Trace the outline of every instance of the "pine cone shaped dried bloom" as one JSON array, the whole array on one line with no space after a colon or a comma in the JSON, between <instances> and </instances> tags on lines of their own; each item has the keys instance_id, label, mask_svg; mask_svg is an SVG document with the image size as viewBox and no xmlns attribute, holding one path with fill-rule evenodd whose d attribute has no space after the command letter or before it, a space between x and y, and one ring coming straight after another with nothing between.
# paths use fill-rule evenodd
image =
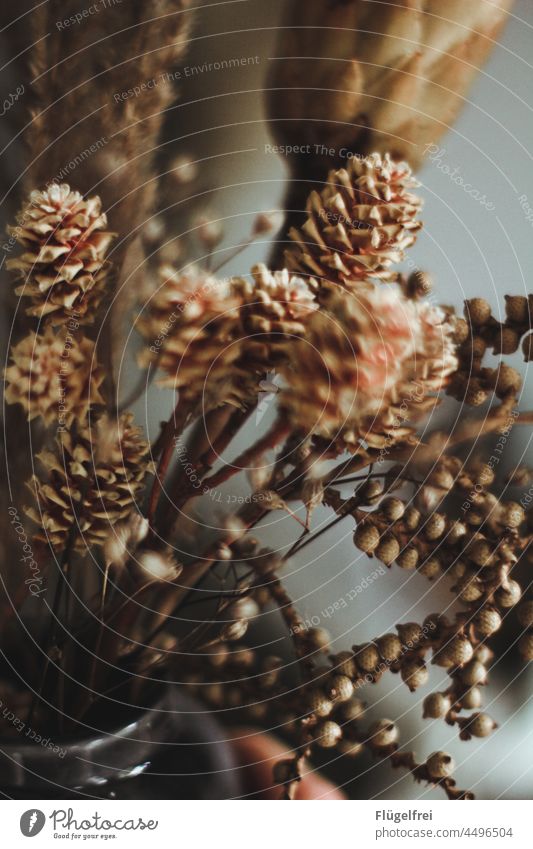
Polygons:
<instances>
[{"instance_id":1,"label":"pine cone shaped dried bloom","mask_svg":"<svg viewBox=\"0 0 533 849\"><path fill-rule=\"evenodd\" d=\"M368 283L351 292L332 286L328 299L329 309L315 312L308 322L305 338L287 348L289 365L280 370L288 385L281 393L280 402L294 425L308 433L353 444L364 438L370 445L381 445L386 434L396 441L404 439L409 432L400 422L425 410L425 397L435 390L437 376L442 382L456 365L451 341L451 327L445 323L438 325L439 315L431 315L403 296L398 289ZM442 354L438 352L437 338L439 331L442 336ZM405 406L404 415L398 420L398 405Z\"/></svg>"},{"instance_id":2,"label":"pine cone shaped dried bloom","mask_svg":"<svg viewBox=\"0 0 533 849\"><path fill-rule=\"evenodd\" d=\"M44 451L37 455L47 474L44 479L34 476L29 484L36 498L36 508L28 508L26 512L40 527L35 539L49 543L55 548L63 549L73 531L73 547L80 551L91 545L103 545L111 532L110 527L125 520L138 511L138 501L144 487L146 474L154 469L149 457L149 445L142 437L141 429L133 425L132 413L123 413L118 420L104 414L94 426L81 428L76 437L70 432L63 433L57 438L58 453Z\"/></svg>"},{"instance_id":3,"label":"pine cone shaped dried bloom","mask_svg":"<svg viewBox=\"0 0 533 849\"><path fill-rule=\"evenodd\" d=\"M307 219L300 229L291 228L290 236L296 244L285 253L287 267L296 272L314 276L321 280L330 280L348 287L370 277L389 281L397 277L390 267L404 258L404 250L413 244L421 224L417 217L421 208L421 200L408 190L418 185L406 163L396 163L388 156L375 153L363 159L352 159L346 169L331 171L324 189L319 193L314 191L310 194L307 205Z\"/></svg>"},{"instance_id":4,"label":"pine cone shaped dried bloom","mask_svg":"<svg viewBox=\"0 0 533 849\"><path fill-rule=\"evenodd\" d=\"M48 326L42 335L32 332L11 349L12 364L5 371L6 388L5 397L7 404L20 403L27 413L30 421L40 416L47 427L54 423L59 427L69 427L75 419L83 424L91 407L105 403L99 391L105 373L95 359L95 343L85 337L75 338L65 327L56 332Z\"/></svg>"},{"instance_id":5,"label":"pine cone shaped dried bloom","mask_svg":"<svg viewBox=\"0 0 533 849\"><path fill-rule=\"evenodd\" d=\"M78 318L94 319L94 310L103 294L102 290L105 273L105 256L113 235L105 230L107 219L101 211L101 200L96 196L86 199L77 191L72 191L67 184L50 184L45 190L32 192L28 203L19 216L19 224L10 231L25 250L19 257L9 260L7 266L24 278L24 282L16 291L19 295L32 298L28 314L47 318L51 324L65 323L74 315ZM87 311L92 307L92 314Z\"/></svg>"},{"instance_id":6,"label":"pine cone shaped dried bloom","mask_svg":"<svg viewBox=\"0 0 533 849\"><path fill-rule=\"evenodd\" d=\"M158 381L160 386L178 390L186 403L205 410L227 403L237 403L234 387L235 362L241 354L239 315L240 299L232 289L229 281L216 278L193 267L184 273L165 265L160 271L161 285L138 324L139 329L147 343L147 348L140 353L139 362L143 368L157 360L157 365L164 374Z\"/></svg>"}]
</instances>

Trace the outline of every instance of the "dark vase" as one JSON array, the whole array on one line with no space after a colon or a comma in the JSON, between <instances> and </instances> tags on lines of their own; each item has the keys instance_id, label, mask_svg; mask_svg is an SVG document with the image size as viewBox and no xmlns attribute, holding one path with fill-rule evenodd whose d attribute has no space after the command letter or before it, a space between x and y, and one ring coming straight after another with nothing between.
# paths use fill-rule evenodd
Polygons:
<instances>
[{"instance_id":1,"label":"dark vase","mask_svg":"<svg viewBox=\"0 0 533 849\"><path fill-rule=\"evenodd\" d=\"M60 740L29 742L23 733L19 739L0 741L0 787L4 798L27 799L37 798L64 799L229 799L239 796L238 782L231 747L225 741L224 730L204 708L177 687L169 684L162 689L149 708L127 716L117 723L111 731L92 730L80 725L79 735Z\"/></svg>"}]
</instances>

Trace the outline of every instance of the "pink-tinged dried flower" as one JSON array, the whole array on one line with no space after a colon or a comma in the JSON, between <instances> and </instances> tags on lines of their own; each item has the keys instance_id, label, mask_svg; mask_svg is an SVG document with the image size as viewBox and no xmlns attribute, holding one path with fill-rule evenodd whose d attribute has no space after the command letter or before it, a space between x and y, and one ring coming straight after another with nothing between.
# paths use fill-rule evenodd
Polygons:
<instances>
[{"instance_id":1,"label":"pink-tinged dried flower","mask_svg":"<svg viewBox=\"0 0 533 849\"><path fill-rule=\"evenodd\" d=\"M235 403L233 380L233 365L241 354L240 341L239 308L241 301L227 280L220 280L194 267L181 273L166 265L160 271L161 285L139 320L138 327L147 343L139 358L140 365L145 367L156 362L163 375L157 382L163 387L179 390L185 402L207 410L227 402Z\"/></svg>"},{"instance_id":2,"label":"pink-tinged dried flower","mask_svg":"<svg viewBox=\"0 0 533 849\"><path fill-rule=\"evenodd\" d=\"M71 534L73 548L82 550L91 545L103 545L112 533L112 527L138 513L138 501L144 487L146 475L153 470L148 443L143 439L141 429L133 425L132 413L124 413L117 419L104 414L92 427L81 428L75 437L71 432L61 433L57 439L57 453L43 451L37 456L46 472L44 480L34 475L29 485L36 499L36 508L29 508L25 511L40 527L35 539L45 542L60 550L64 548Z\"/></svg>"},{"instance_id":3,"label":"pink-tinged dried flower","mask_svg":"<svg viewBox=\"0 0 533 849\"><path fill-rule=\"evenodd\" d=\"M9 260L6 266L24 278L24 283L15 291L21 296L31 298L32 304L28 309L28 314L46 318L51 324L61 324L72 318L94 320L94 310L103 295L102 285L105 274L105 256L113 235L105 230L107 223L106 215L101 212L101 200L96 196L86 199L77 191L72 191L67 184L50 184L45 190L32 192L29 201L20 213L18 225L9 231L26 250L19 257ZM93 312L87 313L90 305Z\"/></svg>"},{"instance_id":4,"label":"pink-tinged dried flower","mask_svg":"<svg viewBox=\"0 0 533 849\"><path fill-rule=\"evenodd\" d=\"M77 338L64 328L57 332L48 326L42 335L32 332L11 349L12 364L5 371L6 388L5 399L8 404L20 403L27 413L29 421L41 416L46 426L56 423L59 427L70 426L75 418L80 424L84 422L91 407L105 403L99 390L104 378L104 372L95 359L95 343L85 337Z\"/></svg>"},{"instance_id":5,"label":"pink-tinged dried flower","mask_svg":"<svg viewBox=\"0 0 533 849\"><path fill-rule=\"evenodd\" d=\"M288 364L280 370L288 385L281 393L280 402L295 426L313 434L353 444L364 438L370 445L381 445L385 435L397 442L410 432L401 424L424 411L428 403L435 403L428 396L439 388L456 365L451 338L451 327L444 319L444 314L405 298L397 288L366 283L350 292L331 285L328 292L328 309L312 313L308 321L305 338L286 348Z\"/></svg>"},{"instance_id":6,"label":"pink-tinged dried flower","mask_svg":"<svg viewBox=\"0 0 533 849\"><path fill-rule=\"evenodd\" d=\"M376 153L362 159L352 159L346 169L330 172L326 185L320 193L312 191L307 204L307 219L300 229L291 228L290 235L296 244L285 252L286 265L290 270L351 287L370 277L391 281L397 277L390 267L404 258L404 250L413 244L421 224L417 217L421 208L421 200L409 191L417 185L407 164L394 162L387 153L383 156Z\"/></svg>"}]
</instances>

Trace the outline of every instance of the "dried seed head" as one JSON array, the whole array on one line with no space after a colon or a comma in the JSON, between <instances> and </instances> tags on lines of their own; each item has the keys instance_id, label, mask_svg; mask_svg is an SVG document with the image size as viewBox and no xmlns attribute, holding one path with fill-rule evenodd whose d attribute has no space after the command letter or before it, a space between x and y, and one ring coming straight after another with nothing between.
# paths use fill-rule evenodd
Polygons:
<instances>
[{"instance_id":1,"label":"dried seed head","mask_svg":"<svg viewBox=\"0 0 533 849\"><path fill-rule=\"evenodd\" d=\"M337 703L347 702L353 694L354 690L353 684L349 676L336 674L332 676L327 685L327 694L330 699Z\"/></svg>"},{"instance_id":2,"label":"dried seed head","mask_svg":"<svg viewBox=\"0 0 533 849\"><path fill-rule=\"evenodd\" d=\"M474 619L474 624L480 636L485 637L492 635L500 628L502 621L500 614L495 608L487 607L483 607L476 615Z\"/></svg>"},{"instance_id":3,"label":"dried seed head","mask_svg":"<svg viewBox=\"0 0 533 849\"><path fill-rule=\"evenodd\" d=\"M482 706L482 693L479 687L473 686L467 690L461 698L461 705L466 710L476 709Z\"/></svg>"},{"instance_id":4,"label":"dried seed head","mask_svg":"<svg viewBox=\"0 0 533 849\"><path fill-rule=\"evenodd\" d=\"M517 296L505 295L505 309L507 318L513 322L522 325L528 323L529 319L528 299L524 296Z\"/></svg>"},{"instance_id":5,"label":"dried seed head","mask_svg":"<svg viewBox=\"0 0 533 849\"><path fill-rule=\"evenodd\" d=\"M443 534L446 528L446 518L441 514L435 512L429 516L425 523L424 530L425 535L428 540L434 541L440 538Z\"/></svg>"},{"instance_id":6,"label":"dried seed head","mask_svg":"<svg viewBox=\"0 0 533 849\"><path fill-rule=\"evenodd\" d=\"M383 487L379 480L373 479L369 479L360 485L360 486L357 490L357 494L361 502L368 505L376 503L383 492Z\"/></svg>"},{"instance_id":7,"label":"dried seed head","mask_svg":"<svg viewBox=\"0 0 533 849\"><path fill-rule=\"evenodd\" d=\"M491 565L493 558L493 548L486 539L476 539L468 549L468 556L477 566L482 567Z\"/></svg>"},{"instance_id":8,"label":"dried seed head","mask_svg":"<svg viewBox=\"0 0 533 849\"><path fill-rule=\"evenodd\" d=\"M351 679L355 678L356 670L356 665L354 659L353 653L349 651L343 651L332 657L332 665L335 672L340 675L346 676Z\"/></svg>"},{"instance_id":9,"label":"dried seed head","mask_svg":"<svg viewBox=\"0 0 533 849\"><path fill-rule=\"evenodd\" d=\"M408 659L401 665L401 675L402 679L407 685L412 693L422 686L426 684L429 678L429 673L425 662L418 657Z\"/></svg>"},{"instance_id":10,"label":"dried seed head","mask_svg":"<svg viewBox=\"0 0 533 849\"><path fill-rule=\"evenodd\" d=\"M468 686L484 685L487 680L487 671L485 666L477 659L472 660L461 669L461 680Z\"/></svg>"},{"instance_id":11,"label":"dried seed head","mask_svg":"<svg viewBox=\"0 0 533 849\"><path fill-rule=\"evenodd\" d=\"M342 731L340 727L337 723L330 720L327 720L318 724L315 730L315 740L318 745L323 748L331 748L335 747L342 737Z\"/></svg>"},{"instance_id":12,"label":"dried seed head","mask_svg":"<svg viewBox=\"0 0 533 849\"><path fill-rule=\"evenodd\" d=\"M517 528L521 525L525 518L525 512L522 506L515 502L509 502L503 506L502 522L510 528Z\"/></svg>"},{"instance_id":13,"label":"dried seed head","mask_svg":"<svg viewBox=\"0 0 533 849\"><path fill-rule=\"evenodd\" d=\"M432 580L441 574L441 564L439 559L436 555L432 555L419 564L417 568L419 572L430 580Z\"/></svg>"},{"instance_id":14,"label":"dried seed head","mask_svg":"<svg viewBox=\"0 0 533 849\"><path fill-rule=\"evenodd\" d=\"M319 717L323 718L328 716L331 712L333 708L333 704L325 695L321 690L315 690L310 693L308 700L307 710Z\"/></svg>"},{"instance_id":15,"label":"dried seed head","mask_svg":"<svg viewBox=\"0 0 533 849\"><path fill-rule=\"evenodd\" d=\"M519 622L522 627L527 628L533 627L533 600L528 600L521 603L517 611L518 619Z\"/></svg>"},{"instance_id":16,"label":"dried seed head","mask_svg":"<svg viewBox=\"0 0 533 849\"><path fill-rule=\"evenodd\" d=\"M460 599L465 602L472 602L480 599L483 594L482 586L481 583L477 577L467 573L457 584L457 591Z\"/></svg>"},{"instance_id":17,"label":"dried seed head","mask_svg":"<svg viewBox=\"0 0 533 849\"><path fill-rule=\"evenodd\" d=\"M408 506L404 514L403 520L405 525L408 530L416 530L420 522L421 516L420 512L417 508L413 506Z\"/></svg>"},{"instance_id":18,"label":"dried seed head","mask_svg":"<svg viewBox=\"0 0 533 849\"><path fill-rule=\"evenodd\" d=\"M377 647L372 643L368 643L356 649L354 646L356 664L357 662L359 668L365 672L371 672L376 669L380 661L380 656Z\"/></svg>"},{"instance_id":19,"label":"dried seed head","mask_svg":"<svg viewBox=\"0 0 533 849\"><path fill-rule=\"evenodd\" d=\"M451 707L451 698L445 693L436 692L429 695L424 699L423 708L423 718L442 718L447 714Z\"/></svg>"},{"instance_id":20,"label":"dried seed head","mask_svg":"<svg viewBox=\"0 0 533 849\"><path fill-rule=\"evenodd\" d=\"M396 634L390 633L382 636L377 639L377 647L382 658L388 663L394 663L402 654L402 643L400 639Z\"/></svg>"},{"instance_id":21,"label":"dried seed head","mask_svg":"<svg viewBox=\"0 0 533 849\"><path fill-rule=\"evenodd\" d=\"M400 552L400 545L397 539L391 534L385 534L382 538L375 552L376 555L385 565L390 566L397 558Z\"/></svg>"},{"instance_id":22,"label":"dried seed head","mask_svg":"<svg viewBox=\"0 0 533 849\"><path fill-rule=\"evenodd\" d=\"M368 554L373 552L378 546L380 542L380 537L379 532L375 526L368 523L365 523L358 526L354 534L354 543L360 550Z\"/></svg>"},{"instance_id":23,"label":"dried seed head","mask_svg":"<svg viewBox=\"0 0 533 849\"><path fill-rule=\"evenodd\" d=\"M483 298L474 298L466 301L465 304L465 316L473 326L482 326L491 318L491 308L489 303Z\"/></svg>"},{"instance_id":24,"label":"dried seed head","mask_svg":"<svg viewBox=\"0 0 533 849\"><path fill-rule=\"evenodd\" d=\"M449 667L462 666L467 663L472 659L474 652L473 646L470 641L466 636L460 634L454 636L447 642L443 646L435 656L435 663L440 666Z\"/></svg>"},{"instance_id":25,"label":"dried seed head","mask_svg":"<svg viewBox=\"0 0 533 849\"><path fill-rule=\"evenodd\" d=\"M183 570L183 566L177 562L173 556L168 552L145 551L137 557L137 563L149 580L156 581L172 581L179 577Z\"/></svg>"},{"instance_id":26,"label":"dried seed head","mask_svg":"<svg viewBox=\"0 0 533 849\"><path fill-rule=\"evenodd\" d=\"M347 722L359 720L364 716L365 710L365 704L359 699L352 697L350 700L342 704L339 709L339 714L343 721Z\"/></svg>"},{"instance_id":27,"label":"dried seed head","mask_svg":"<svg viewBox=\"0 0 533 849\"><path fill-rule=\"evenodd\" d=\"M418 270L409 275L406 284L406 290L409 297L416 298L420 298L428 296L431 293L433 288L431 276L426 272Z\"/></svg>"},{"instance_id":28,"label":"dried seed head","mask_svg":"<svg viewBox=\"0 0 533 849\"><path fill-rule=\"evenodd\" d=\"M331 636L326 629L319 627L315 627L308 629L305 633L305 641L309 651L323 651L327 650L331 642Z\"/></svg>"},{"instance_id":29,"label":"dried seed head","mask_svg":"<svg viewBox=\"0 0 533 849\"><path fill-rule=\"evenodd\" d=\"M452 757L447 752L438 751L430 755L426 762L427 771L430 777L435 780L440 780L451 776L455 768L455 764Z\"/></svg>"},{"instance_id":30,"label":"dried seed head","mask_svg":"<svg viewBox=\"0 0 533 849\"><path fill-rule=\"evenodd\" d=\"M226 624L221 630L221 638L226 641L231 642L242 639L248 629L248 620L244 619L240 619Z\"/></svg>"},{"instance_id":31,"label":"dried seed head","mask_svg":"<svg viewBox=\"0 0 533 849\"><path fill-rule=\"evenodd\" d=\"M380 508L383 514L388 521L394 522L402 518L405 511L405 504L401 499L393 497L388 497L381 503Z\"/></svg>"},{"instance_id":32,"label":"dried seed head","mask_svg":"<svg viewBox=\"0 0 533 849\"><path fill-rule=\"evenodd\" d=\"M397 726L389 719L382 719L373 723L369 730L369 742L372 747L378 750L387 748L395 744L399 737L399 731Z\"/></svg>"},{"instance_id":33,"label":"dried seed head","mask_svg":"<svg viewBox=\"0 0 533 849\"><path fill-rule=\"evenodd\" d=\"M501 608L510 608L516 605L520 600L522 593L520 585L517 581L510 579L507 583L507 585L501 587L496 591L495 596L496 601Z\"/></svg>"},{"instance_id":34,"label":"dried seed head","mask_svg":"<svg viewBox=\"0 0 533 849\"><path fill-rule=\"evenodd\" d=\"M400 568L407 570L412 570L416 568L419 558L418 550L413 546L406 546L400 553L397 559L397 563Z\"/></svg>"},{"instance_id":35,"label":"dried seed head","mask_svg":"<svg viewBox=\"0 0 533 849\"><path fill-rule=\"evenodd\" d=\"M476 647L474 656L478 660L483 664L487 666L493 658L494 654L486 644L482 643Z\"/></svg>"},{"instance_id":36,"label":"dried seed head","mask_svg":"<svg viewBox=\"0 0 533 849\"><path fill-rule=\"evenodd\" d=\"M522 380L520 373L515 369L505 363L501 363L498 370L495 389L497 396L501 398L510 392L516 392L521 388Z\"/></svg>"},{"instance_id":37,"label":"dried seed head","mask_svg":"<svg viewBox=\"0 0 533 849\"><path fill-rule=\"evenodd\" d=\"M417 623L411 622L413 623L405 623L397 625L396 627L401 640L402 644L408 648L412 648L416 646L423 637L422 627Z\"/></svg>"},{"instance_id":38,"label":"dried seed head","mask_svg":"<svg viewBox=\"0 0 533 849\"><path fill-rule=\"evenodd\" d=\"M472 736L481 738L489 736L497 726L497 725L491 717L484 713L475 713L468 724L467 729Z\"/></svg>"}]
</instances>

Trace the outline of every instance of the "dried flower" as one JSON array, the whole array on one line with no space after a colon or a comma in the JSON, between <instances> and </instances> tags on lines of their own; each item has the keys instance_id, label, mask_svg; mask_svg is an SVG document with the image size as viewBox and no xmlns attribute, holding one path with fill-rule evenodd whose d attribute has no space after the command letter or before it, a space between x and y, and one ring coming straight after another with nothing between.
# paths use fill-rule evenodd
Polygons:
<instances>
[{"instance_id":1,"label":"dried flower","mask_svg":"<svg viewBox=\"0 0 533 849\"><path fill-rule=\"evenodd\" d=\"M27 509L27 515L41 527L35 538L62 550L72 534L74 549L83 550L89 545L104 545L110 533L110 527L129 518L138 508L137 499L144 487L145 477L152 467L149 457L149 447L142 437L140 428L133 425L131 413L125 413L117 420L104 415L92 426L84 426L76 436L67 431L57 437L58 454L43 451L37 456L47 473L45 479L33 476L30 486L35 495L37 506Z\"/></svg>"},{"instance_id":2,"label":"dried flower","mask_svg":"<svg viewBox=\"0 0 533 849\"><path fill-rule=\"evenodd\" d=\"M27 413L30 421L40 416L46 426L56 423L61 427L70 426L75 418L80 423L84 422L90 409L105 402L99 390L104 378L104 371L95 359L95 343L84 337L76 339L64 328L57 332L48 326L42 334L30 333L11 349L12 364L5 371L6 386L5 399L8 404L20 403Z\"/></svg>"},{"instance_id":3,"label":"dried flower","mask_svg":"<svg viewBox=\"0 0 533 849\"><path fill-rule=\"evenodd\" d=\"M300 230L292 229L290 235L296 245L286 251L286 264L290 270L315 277L320 281L329 280L350 287L369 277L391 280L397 277L389 268L403 259L405 249L413 244L421 224L417 218L421 205L420 199L408 191L417 185L406 163L394 163L388 155L373 154L365 159L352 159L346 169L331 172L324 188L320 193L312 192L307 205L307 219Z\"/></svg>"},{"instance_id":4,"label":"dried flower","mask_svg":"<svg viewBox=\"0 0 533 849\"><path fill-rule=\"evenodd\" d=\"M46 318L51 324L63 324L74 317L80 321L94 321L96 308L103 294L103 283L106 275L105 256L113 235L105 230L107 220L97 196L86 199L77 191L72 191L67 184L50 184L45 190L32 192L28 203L19 216L19 224L10 230L26 251L20 256L7 262L7 267L24 278L24 282L16 291L19 295L31 298L32 304L28 309L28 314Z\"/></svg>"}]
</instances>

